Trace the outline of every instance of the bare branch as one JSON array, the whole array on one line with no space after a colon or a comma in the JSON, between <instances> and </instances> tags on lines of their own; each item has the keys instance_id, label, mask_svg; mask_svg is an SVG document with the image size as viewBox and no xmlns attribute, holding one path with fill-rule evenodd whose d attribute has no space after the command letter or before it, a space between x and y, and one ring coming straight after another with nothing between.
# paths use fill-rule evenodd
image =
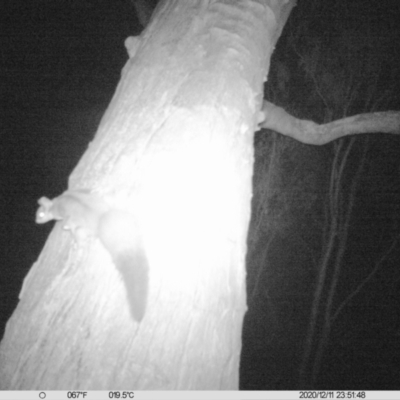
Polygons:
<instances>
[{"instance_id":1,"label":"bare branch","mask_svg":"<svg viewBox=\"0 0 400 400\"><path fill-rule=\"evenodd\" d=\"M276 106L270 102L264 101L262 109L263 119L259 126L262 128L271 129L282 134L293 138L303 143L317 145L322 145L342 137L355 134L370 133L383 133L400 134L400 111L390 111L361 114L345 118L325 124L320 125L310 120L301 120L294 117L287 113L283 108Z\"/></svg>"}]
</instances>

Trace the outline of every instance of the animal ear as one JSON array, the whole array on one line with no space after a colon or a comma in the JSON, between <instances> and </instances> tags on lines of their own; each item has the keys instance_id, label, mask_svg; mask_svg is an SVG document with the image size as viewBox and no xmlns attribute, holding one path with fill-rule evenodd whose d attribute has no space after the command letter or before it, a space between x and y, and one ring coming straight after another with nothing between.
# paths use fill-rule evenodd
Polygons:
<instances>
[{"instance_id":1,"label":"animal ear","mask_svg":"<svg viewBox=\"0 0 400 400\"><path fill-rule=\"evenodd\" d=\"M38 204L40 205L36 213L36 223L42 224L47 222L53 219L53 216L51 212L51 208L53 204L53 202L49 199L45 197L43 197L38 200Z\"/></svg>"},{"instance_id":2,"label":"animal ear","mask_svg":"<svg viewBox=\"0 0 400 400\"><path fill-rule=\"evenodd\" d=\"M52 206L53 203L52 200L51 200L46 197L42 197L38 200L38 204L43 207L47 210L48 209Z\"/></svg>"}]
</instances>

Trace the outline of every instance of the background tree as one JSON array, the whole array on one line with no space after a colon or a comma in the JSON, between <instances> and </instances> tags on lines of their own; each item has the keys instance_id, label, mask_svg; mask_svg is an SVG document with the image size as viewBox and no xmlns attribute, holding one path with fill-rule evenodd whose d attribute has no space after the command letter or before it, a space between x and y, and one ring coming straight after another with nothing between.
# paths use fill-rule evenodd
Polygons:
<instances>
[{"instance_id":1,"label":"background tree","mask_svg":"<svg viewBox=\"0 0 400 400\"><path fill-rule=\"evenodd\" d=\"M259 350L244 349L243 364L251 353L253 362L257 354L265 354L260 362L267 366L259 378L264 384L254 388L328 388L326 366L336 363L329 338L334 320L338 324L332 341L336 347L341 338L338 332L347 338L359 327L347 326L344 333L341 312L360 291L377 271L369 259L364 260L365 271L350 265L349 252L355 257L359 250L353 239L360 212L354 212L355 204L359 206L362 195L356 196L356 189L363 186L362 172L366 157L372 154L367 149L368 137L359 142L352 139L342 139L313 153L305 146L295 145L289 140L282 140L279 155L273 158L268 153L277 154L275 144L263 146L270 138L264 139L265 131L258 134L255 170L252 222L249 235L249 294L255 294L248 318L244 341L262 337ZM266 99L276 105L285 104L285 109L294 115L323 123L326 128L331 121L362 112L386 109L395 99L392 84L383 84L392 53L384 35L379 36L380 44L376 46L376 33L368 30L368 23L361 29L342 20L347 7L339 7L335 18L332 11L326 19L323 4L315 4L299 9L282 41L286 44L277 49L266 89ZM386 234L391 237L382 249L385 260L390 262L389 249L393 254L396 232L392 227ZM285 231L272 223L282 215L290 229ZM354 269L353 285L342 290L350 269ZM258 280L250 274L255 268L263 280ZM354 344L347 352L355 352L358 345ZM361 365L352 367L352 377L355 368L364 371ZM290 179L291 184L286 186L280 183ZM372 40L359 40L361 35ZM290 169L283 169L295 160ZM304 352L301 362L298 355ZM368 315L364 308L361 315ZM308 321L308 330L303 321ZM303 132L307 138L307 128ZM300 381L295 378L299 373Z\"/></svg>"}]
</instances>

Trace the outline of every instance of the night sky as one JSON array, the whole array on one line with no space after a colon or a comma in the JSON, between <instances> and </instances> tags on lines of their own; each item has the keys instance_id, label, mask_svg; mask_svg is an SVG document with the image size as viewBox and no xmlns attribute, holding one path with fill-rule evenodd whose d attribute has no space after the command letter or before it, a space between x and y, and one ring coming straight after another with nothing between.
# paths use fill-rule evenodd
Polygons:
<instances>
[{"instance_id":1,"label":"night sky","mask_svg":"<svg viewBox=\"0 0 400 400\"><path fill-rule=\"evenodd\" d=\"M37 226L34 221L38 197L55 197L67 188L68 177L94 136L99 122L112 97L127 57L124 42L126 37L139 34L141 29L130 0L38 1L3 1L0 7L1 90L0 137L1 228L0 239L0 338L4 332L5 324L17 305L23 279L41 251L51 226ZM344 192L348 193L367 139L366 161L358 183L342 269L334 301L336 309L368 276L381 259L380 266L335 319L315 388L330 389L400 390L400 135L362 135L354 145L346 167L343 183ZM306 146L275 134L262 132L255 135L256 150L277 140L283 151L277 164L279 172L274 181L277 195L269 198L268 208L271 216L266 235L258 234L256 250L248 256L248 264L266 265L258 297L252 300L244 325L241 371L241 389L300 389L297 378L316 278L315 261L320 251L321 216L327 197L327 184L335 144L320 147ZM332 110L331 118L340 118L340 85L334 83L340 75L342 83L349 75L348 70L362 71L354 76L358 94L347 111L347 116L368 111L400 110L399 70L400 66L400 2L396 0L376 1L325 1L319 8L300 0L286 26L273 57L268 85L265 90L266 97L297 117L322 122L328 118L327 109ZM310 56L319 53L325 67L315 74L331 93L330 102L321 100L322 85L316 90L316 80L310 77ZM255 167L257 171L270 153L259 150ZM255 270L248 267L248 288L254 290ZM261 185L265 176L255 174L254 185ZM259 249L267 247L269 251L261 257ZM366 64L372 65L369 75L363 69ZM356 58L342 56L358 52ZM369 44L360 49L360 40Z\"/></svg>"}]
</instances>

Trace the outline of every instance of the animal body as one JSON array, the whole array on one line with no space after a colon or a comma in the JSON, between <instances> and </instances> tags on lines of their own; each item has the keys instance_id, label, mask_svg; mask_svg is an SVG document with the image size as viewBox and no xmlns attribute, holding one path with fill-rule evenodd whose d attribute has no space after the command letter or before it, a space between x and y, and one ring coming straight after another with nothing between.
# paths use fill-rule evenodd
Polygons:
<instances>
[{"instance_id":1,"label":"animal body","mask_svg":"<svg viewBox=\"0 0 400 400\"><path fill-rule=\"evenodd\" d=\"M79 244L85 238L90 237L99 239L102 244L109 253L115 265L122 276L126 289L132 316L139 323L142 319L146 310L148 290L148 263L138 226L134 217L129 213L111 208L100 196L85 190L70 190L51 200L46 197L38 199L39 207L36 214L36 223L42 224L52 220L62 221L63 229L71 231Z\"/></svg>"}]
</instances>

